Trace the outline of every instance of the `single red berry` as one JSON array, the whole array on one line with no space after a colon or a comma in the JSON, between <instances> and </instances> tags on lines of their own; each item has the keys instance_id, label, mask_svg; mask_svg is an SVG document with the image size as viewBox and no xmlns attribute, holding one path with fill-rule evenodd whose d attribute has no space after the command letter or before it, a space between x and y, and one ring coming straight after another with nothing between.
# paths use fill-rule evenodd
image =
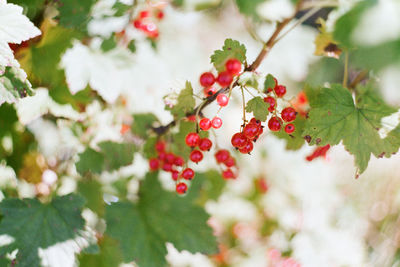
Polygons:
<instances>
[{"instance_id":1,"label":"single red berry","mask_svg":"<svg viewBox=\"0 0 400 267\"><path fill-rule=\"evenodd\" d=\"M233 76L234 76L240 73L241 69L241 62L239 60L235 59L229 59L225 64L226 70L227 72Z\"/></svg>"},{"instance_id":2,"label":"single red berry","mask_svg":"<svg viewBox=\"0 0 400 267\"><path fill-rule=\"evenodd\" d=\"M189 115L191 116L187 116L187 120L190 121L191 121L195 122L196 120L196 115Z\"/></svg>"},{"instance_id":3,"label":"single red berry","mask_svg":"<svg viewBox=\"0 0 400 267\"><path fill-rule=\"evenodd\" d=\"M276 85L274 89L277 96L279 97L283 97L286 93L286 87L282 85Z\"/></svg>"},{"instance_id":4,"label":"single red berry","mask_svg":"<svg viewBox=\"0 0 400 267\"><path fill-rule=\"evenodd\" d=\"M190 154L190 157L189 155L190 160L196 163L200 162L203 158L203 153L201 151L197 150L193 150Z\"/></svg>"},{"instance_id":5,"label":"single red berry","mask_svg":"<svg viewBox=\"0 0 400 267\"><path fill-rule=\"evenodd\" d=\"M158 159L162 161L164 161L166 158L167 153L164 151L162 151L158 153Z\"/></svg>"},{"instance_id":6,"label":"single red berry","mask_svg":"<svg viewBox=\"0 0 400 267\"><path fill-rule=\"evenodd\" d=\"M176 186L176 191L178 194L182 194L186 193L187 189L187 185L184 183L178 183Z\"/></svg>"},{"instance_id":7,"label":"single red berry","mask_svg":"<svg viewBox=\"0 0 400 267\"><path fill-rule=\"evenodd\" d=\"M297 114L294 108L290 107L285 107L281 112L281 117L284 121L289 122L294 121L296 118L296 114Z\"/></svg>"},{"instance_id":8,"label":"single red berry","mask_svg":"<svg viewBox=\"0 0 400 267\"><path fill-rule=\"evenodd\" d=\"M202 138L199 143L199 149L203 151L209 151L211 149L212 145L212 141L210 139L206 138Z\"/></svg>"},{"instance_id":9,"label":"single red berry","mask_svg":"<svg viewBox=\"0 0 400 267\"><path fill-rule=\"evenodd\" d=\"M228 87L231 83L233 79L232 75L228 72L226 71L222 71L224 72L219 73L216 80L221 87Z\"/></svg>"},{"instance_id":10,"label":"single red berry","mask_svg":"<svg viewBox=\"0 0 400 267\"><path fill-rule=\"evenodd\" d=\"M200 77L200 84L204 87L208 87L212 86L215 82L215 78L213 74L210 72L204 72Z\"/></svg>"},{"instance_id":11,"label":"single red berry","mask_svg":"<svg viewBox=\"0 0 400 267\"><path fill-rule=\"evenodd\" d=\"M200 120L199 125L200 129L206 131L210 129L212 125L211 122L211 120L207 118L204 118Z\"/></svg>"},{"instance_id":12,"label":"single red berry","mask_svg":"<svg viewBox=\"0 0 400 267\"><path fill-rule=\"evenodd\" d=\"M253 140L257 135L260 127L256 124L252 123L249 123L244 127L243 132L247 139Z\"/></svg>"},{"instance_id":13,"label":"single red berry","mask_svg":"<svg viewBox=\"0 0 400 267\"><path fill-rule=\"evenodd\" d=\"M174 181L178 181L177 180L179 176L179 172L176 170L172 170L171 175L171 176Z\"/></svg>"},{"instance_id":14,"label":"single red berry","mask_svg":"<svg viewBox=\"0 0 400 267\"><path fill-rule=\"evenodd\" d=\"M181 175L184 179L189 180L193 179L193 178L195 174L195 173L191 168L187 168L183 170Z\"/></svg>"},{"instance_id":15,"label":"single red berry","mask_svg":"<svg viewBox=\"0 0 400 267\"><path fill-rule=\"evenodd\" d=\"M139 13L139 17L143 19L144 18L149 17L150 13L148 10L144 10Z\"/></svg>"},{"instance_id":16,"label":"single red berry","mask_svg":"<svg viewBox=\"0 0 400 267\"><path fill-rule=\"evenodd\" d=\"M151 171L155 171L159 169L159 160L155 158L151 158L149 161L149 167Z\"/></svg>"},{"instance_id":17,"label":"single red berry","mask_svg":"<svg viewBox=\"0 0 400 267\"><path fill-rule=\"evenodd\" d=\"M141 21L142 20L137 19L133 21L133 24L135 28L140 29L144 26L143 25Z\"/></svg>"},{"instance_id":18,"label":"single red berry","mask_svg":"<svg viewBox=\"0 0 400 267\"><path fill-rule=\"evenodd\" d=\"M164 17L164 12L160 10L161 11L158 11L157 15L156 15L159 20L162 20Z\"/></svg>"},{"instance_id":19,"label":"single red berry","mask_svg":"<svg viewBox=\"0 0 400 267\"><path fill-rule=\"evenodd\" d=\"M214 117L211 122L212 127L215 129L217 129L221 127L222 125L222 119L218 117Z\"/></svg>"},{"instance_id":20,"label":"single red berry","mask_svg":"<svg viewBox=\"0 0 400 267\"><path fill-rule=\"evenodd\" d=\"M294 125L290 123L291 124L287 124L284 129L286 133L290 134L294 132L295 131L295 127Z\"/></svg>"},{"instance_id":21,"label":"single red berry","mask_svg":"<svg viewBox=\"0 0 400 267\"><path fill-rule=\"evenodd\" d=\"M169 163L165 162L164 161L162 168L163 170L167 172L171 172L173 167L173 165Z\"/></svg>"},{"instance_id":22,"label":"single red berry","mask_svg":"<svg viewBox=\"0 0 400 267\"><path fill-rule=\"evenodd\" d=\"M276 104L276 102L275 98L274 98L270 96L264 98L264 102L268 103L269 105L268 110L269 112L273 112L275 108Z\"/></svg>"},{"instance_id":23,"label":"single red berry","mask_svg":"<svg viewBox=\"0 0 400 267\"><path fill-rule=\"evenodd\" d=\"M248 140L248 141L244 147L239 149L240 152L244 154L249 154L253 149L253 142L250 140Z\"/></svg>"},{"instance_id":24,"label":"single red berry","mask_svg":"<svg viewBox=\"0 0 400 267\"><path fill-rule=\"evenodd\" d=\"M279 131L281 128L282 124L282 120L280 118L276 117L272 117L268 122L268 128L272 131Z\"/></svg>"},{"instance_id":25,"label":"single red berry","mask_svg":"<svg viewBox=\"0 0 400 267\"><path fill-rule=\"evenodd\" d=\"M177 166L183 166L184 164L184 159L182 157L178 156L176 156L174 160L174 163L173 164Z\"/></svg>"},{"instance_id":26,"label":"single red berry","mask_svg":"<svg viewBox=\"0 0 400 267\"><path fill-rule=\"evenodd\" d=\"M223 163L229 159L230 155L229 151L225 150L226 149L222 149L218 151L215 154L216 161L219 163Z\"/></svg>"},{"instance_id":27,"label":"single red berry","mask_svg":"<svg viewBox=\"0 0 400 267\"><path fill-rule=\"evenodd\" d=\"M232 179L236 178L235 175L232 170L228 168L227 170L223 171L222 175L224 179Z\"/></svg>"},{"instance_id":28,"label":"single red berry","mask_svg":"<svg viewBox=\"0 0 400 267\"><path fill-rule=\"evenodd\" d=\"M252 118L249 123L253 123L259 126L261 126L261 121L254 118Z\"/></svg>"},{"instance_id":29,"label":"single red berry","mask_svg":"<svg viewBox=\"0 0 400 267\"><path fill-rule=\"evenodd\" d=\"M203 92L204 92L205 97L209 97L215 94L217 90L216 89L215 87L212 86L204 88Z\"/></svg>"},{"instance_id":30,"label":"single red berry","mask_svg":"<svg viewBox=\"0 0 400 267\"><path fill-rule=\"evenodd\" d=\"M235 160L234 158L230 156L224 163L225 166L229 168L230 167L231 167L235 166L236 162L235 164Z\"/></svg>"},{"instance_id":31,"label":"single red berry","mask_svg":"<svg viewBox=\"0 0 400 267\"><path fill-rule=\"evenodd\" d=\"M164 143L166 142L164 142L160 140L161 141L158 141L155 145L155 149L159 152L165 151L166 144Z\"/></svg>"},{"instance_id":32,"label":"single red berry","mask_svg":"<svg viewBox=\"0 0 400 267\"><path fill-rule=\"evenodd\" d=\"M186 137L185 141L188 146L191 147L195 147L199 144L200 138L198 134L196 133L189 133Z\"/></svg>"},{"instance_id":33,"label":"single red berry","mask_svg":"<svg viewBox=\"0 0 400 267\"><path fill-rule=\"evenodd\" d=\"M224 94L219 94L217 97L217 102L219 106L223 107L227 105L229 101L229 98Z\"/></svg>"},{"instance_id":34,"label":"single red berry","mask_svg":"<svg viewBox=\"0 0 400 267\"><path fill-rule=\"evenodd\" d=\"M172 164L174 164L175 159L175 155L172 153L167 153L165 158L165 162Z\"/></svg>"},{"instance_id":35,"label":"single red berry","mask_svg":"<svg viewBox=\"0 0 400 267\"><path fill-rule=\"evenodd\" d=\"M247 138L246 137L243 133L239 132L240 133L236 133L232 136L231 141L232 146L236 148L241 148L245 146L247 142Z\"/></svg>"}]
</instances>

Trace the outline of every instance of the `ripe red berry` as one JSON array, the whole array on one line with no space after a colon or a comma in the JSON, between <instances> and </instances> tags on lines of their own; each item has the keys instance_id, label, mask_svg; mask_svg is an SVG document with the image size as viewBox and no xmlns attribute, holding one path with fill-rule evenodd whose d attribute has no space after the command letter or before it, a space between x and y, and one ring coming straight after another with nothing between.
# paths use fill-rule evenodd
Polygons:
<instances>
[{"instance_id":1,"label":"ripe red berry","mask_svg":"<svg viewBox=\"0 0 400 267\"><path fill-rule=\"evenodd\" d=\"M181 175L184 179L189 180L190 180L194 177L195 173L191 168L187 168L183 170Z\"/></svg>"},{"instance_id":2,"label":"ripe red berry","mask_svg":"<svg viewBox=\"0 0 400 267\"><path fill-rule=\"evenodd\" d=\"M165 146L166 146L165 142L164 142L160 140L161 141L158 141L155 145L155 149L159 152L165 151Z\"/></svg>"},{"instance_id":3,"label":"ripe red berry","mask_svg":"<svg viewBox=\"0 0 400 267\"><path fill-rule=\"evenodd\" d=\"M295 127L294 125L290 123L291 124L287 124L284 129L286 133L290 134L294 132L295 131Z\"/></svg>"},{"instance_id":4,"label":"ripe red berry","mask_svg":"<svg viewBox=\"0 0 400 267\"><path fill-rule=\"evenodd\" d=\"M250 140L249 139L245 146L239 149L239 150L241 153L246 154L250 153L253 149L253 142Z\"/></svg>"},{"instance_id":5,"label":"ripe red berry","mask_svg":"<svg viewBox=\"0 0 400 267\"><path fill-rule=\"evenodd\" d=\"M171 172L173 167L173 165L169 163L165 162L164 161L162 168L163 170L167 172Z\"/></svg>"},{"instance_id":6,"label":"ripe red berry","mask_svg":"<svg viewBox=\"0 0 400 267\"><path fill-rule=\"evenodd\" d=\"M198 134L196 133L189 133L186 137L185 141L188 146L191 147L195 147L199 144L200 138Z\"/></svg>"},{"instance_id":7,"label":"ripe red berry","mask_svg":"<svg viewBox=\"0 0 400 267\"><path fill-rule=\"evenodd\" d=\"M200 129L206 131L210 129L211 127L211 120L207 118L204 118L200 120L199 125Z\"/></svg>"},{"instance_id":8,"label":"ripe red berry","mask_svg":"<svg viewBox=\"0 0 400 267\"><path fill-rule=\"evenodd\" d=\"M226 149L222 149L218 151L215 154L216 161L219 163L223 163L229 159L230 155L229 151L225 150Z\"/></svg>"},{"instance_id":9,"label":"ripe red berry","mask_svg":"<svg viewBox=\"0 0 400 267\"><path fill-rule=\"evenodd\" d=\"M268 128L272 131L279 131L281 128L282 124L282 120L280 118L276 117L272 117L268 122Z\"/></svg>"},{"instance_id":10,"label":"ripe red berry","mask_svg":"<svg viewBox=\"0 0 400 267\"><path fill-rule=\"evenodd\" d=\"M252 118L249 123L253 123L259 126L261 126L261 121L254 118Z\"/></svg>"},{"instance_id":11,"label":"ripe red berry","mask_svg":"<svg viewBox=\"0 0 400 267\"><path fill-rule=\"evenodd\" d=\"M227 170L223 171L222 175L224 179L234 179L235 177L235 176L231 169L228 168Z\"/></svg>"},{"instance_id":12,"label":"ripe red berry","mask_svg":"<svg viewBox=\"0 0 400 267\"><path fill-rule=\"evenodd\" d=\"M215 78L213 74L210 72L204 72L200 77L200 84L204 87L208 87L212 86L215 82Z\"/></svg>"},{"instance_id":13,"label":"ripe red berry","mask_svg":"<svg viewBox=\"0 0 400 267\"><path fill-rule=\"evenodd\" d=\"M149 16L150 14L151 13L147 10L144 10L140 12L139 15L140 18L145 18Z\"/></svg>"},{"instance_id":14,"label":"ripe red berry","mask_svg":"<svg viewBox=\"0 0 400 267\"><path fill-rule=\"evenodd\" d=\"M225 166L229 168L230 167L231 167L235 166L236 162L235 164L235 160L234 158L230 156L224 163Z\"/></svg>"},{"instance_id":15,"label":"ripe red berry","mask_svg":"<svg viewBox=\"0 0 400 267\"><path fill-rule=\"evenodd\" d=\"M167 153L165 158L165 162L172 164L174 164L175 159L175 155L172 153Z\"/></svg>"},{"instance_id":16,"label":"ripe red berry","mask_svg":"<svg viewBox=\"0 0 400 267\"><path fill-rule=\"evenodd\" d=\"M231 141L232 146L236 148L241 148L245 146L247 142L247 138L246 137L243 133L239 132L240 133L236 133L232 136Z\"/></svg>"},{"instance_id":17,"label":"ripe red berry","mask_svg":"<svg viewBox=\"0 0 400 267\"><path fill-rule=\"evenodd\" d=\"M189 115L191 116L187 116L187 120L190 121L191 121L195 122L196 120L196 115Z\"/></svg>"},{"instance_id":18,"label":"ripe red berry","mask_svg":"<svg viewBox=\"0 0 400 267\"><path fill-rule=\"evenodd\" d=\"M155 158L153 158L149 160L149 167L151 171L155 171L159 169L159 160Z\"/></svg>"},{"instance_id":19,"label":"ripe red berry","mask_svg":"<svg viewBox=\"0 0 400 267\"><path fill-rule=\"evenodd\" d=\"M141 20L137 19L133 21L133 23L134 27L138 29L142 28L143 24L142 24Z\"/></svg>"},{"instance_id":20,"label":"ripe red berry","mask_svg":"<svg viewBox=\"0 0 400 267\"><path fill-rule=\"evenodd\" d=\"M241 69L241 62L239 60L235 59L229 59L225 64L226 70L227 72L233 76L234 76L240 73Z\"/></svg>"},{"instance_id":21,"label":"ripe red berry","mask_svg":"<svg viewBox=\"0 0 400 267\"><path fill-rule=\"evenodd\" d=\"M216 97L218 98L216 99L219 106L223 107L227 105L229 101L229 98L224 94L220 94Z\"/></svg>"},{"instance_id":22,"label":"ripe red berry","mask_svg":"<svg viewBox=\"0 0 400 267\"><path fill-rule=\"evenodd\" d=\"M215 129L217 129L221 127L222 125L222 119L218 117L214 117L211 122L212 127Z\"/></svg>"},{"instance_id":23,"label":"ripe red berry","mask_svg":"<svg viewBox=\"0 0 400 267\"><path fill-rule=\"evenodd\" d=\"M285 107L281 112L281 117L284 121L289 122L294 121L296 118L296 114L297 114L294 108L290 107Z\"/></svg>"},{"instance_id":24,"label":"ripe red berry","mask_svg":"<svg viewBox=\"0 0 400 267\"><path fill-rule=\"evenodd\" d=\"M199 149L203 151L209 151L211 149L212 145L212 141L210 139L206 138L202 138L199 143Z\"/></svg>"},{"instance_id":25,"label":"ripe red berry","mask_svg":"<svg viewBox=\"0 0 400 267\"><path fill-rule=\"evenodd\" d=\"M216 80L221 87L228 87L231 83L233 79L232 75L228 72L226 71L222 71L224 72L219 73Z\"/></svg>"},{"instance_id":26,"label":"ripe red berry","mask_svg":"<svg viewBox=\"0 0 400 267\"><path fill-rule=\"evenodd\" d=\"M164 17L164 12L160 10L161 11L158 11L157 15L156 15L159 20L163 19Z\"/></svg>"},{"instance_id":27,"label":"ripe red berry","mask_svg":"<svg viewBox=\"0 0 400 267\"><path fill-rule=\"evenodd\" d=\"M196 163L200 162L203 158L203 153L201 151L197 150L193 150L190 154L190 157L189 155L190 160Z\"/></svg>"},{"instance_id":28,"label":"ripe red berry","mask_svg":"<svg viewBox=\"0 0 400 267\"><path fill-rule=\"evenodd\" d=\"M247 139L253 140L257 135L260 127L256 124L252 123L249 123L244 127L243 132Z\"/></svg>"},{"instance_id":29,"label":"ripe red berry","mask_svg":"<svg viewBox=\"0 0 400 267\"><path fill-rule=\"evenodd\" d=\"M175 181L177 181L177 180L179 176L179 172L176 170L172 170L171 174L171 178Z\"/></svg>"},{"instance_id":30,"label":"ripe red berry","mask_svg":"<svg viewBox=\"0 0 400 267\"><path fill-rule=\"evenodd\" d=\"M162 161L164 161L166 158L167 153L164 151L160 152L158 154L158 159Z\"/></svg>"},{"instance_id":31,"label":"ripe red berry","mask_svg":"<svg viewBox=\"0 0 400 267\"><path fill-rule=\"evenodd\" d=\"M187 185L184 183L178 183L176 186L176 191L178 194L182 194L186 193L187 189Z\"/></svg>"},{"instance_id":32,"label":"ripe red berry","mask_svg":"<svg viewBox=\"0 0 400 267\"><path fill-rule=\"evenodd\" d=\"M275 98L274 98L270 96L264 98L264 102L268 103L269 105L268 110L269 112L273 112L275 108L276 104L276 102Z\"/></svg>"},{"instance_id":33,"label":"ripe red berry","mask_svg":"<svg viewBox=\"0 0 400 267\"><path fill-rule=\"evenodd\" d=\"M276 85L274 89L277 96L279 97L283 97L285 95L286 91L286 87L282 85Z\"/></svg>"},{"instance_id":34,"label":"ripe red berry","mask_svg":"<svg viewBox=\"0 0 400 267\"><path fill-rule=\"evenodd\" d=\"M183 166L184 164L184 159L182 157L178 156L176 158L175 156L174 162L173 164L177 166Z\"/></svg>"},{"instance_id":35,"label":"ripe red berry","mask_svg":"<svg viewBox=\"0 0 400 267\"><path fill-rule=\"evenodd\" d=\"M217 90L216 89L215 87L212 86L204 88L203 92L204 92L205 97L209 97L215 94Z\"/></svg>"}]
</instances>

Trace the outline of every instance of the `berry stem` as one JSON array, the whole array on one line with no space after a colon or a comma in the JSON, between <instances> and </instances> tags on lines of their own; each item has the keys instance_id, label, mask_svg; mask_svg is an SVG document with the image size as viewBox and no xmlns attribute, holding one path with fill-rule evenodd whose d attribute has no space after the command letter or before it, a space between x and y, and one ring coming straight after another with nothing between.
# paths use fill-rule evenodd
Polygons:
<instances>
[{"instance_id":1,"label":"berry stem","mask_svg":"<svg viewBox=\"0 0 400 267\"><path fill-rule=\"evenodd\" d=\"M346 88L347 88L348 76L348 71L349 59L349 55L348 51L345 51L345 57L344 68L343 83L343 87Z\"/></svg>"},{"instance_id":2,"label":"berry stem","mask_svg":"<svg viewBox=\"0 0 400 267\"><path fill-rule=\"evenodd\" d=\"M246 124L246 119L245 104L245 100L243 86L240 86L241 90L242 99L243 111L243 125Z\"/></svg>"}]
</instances>

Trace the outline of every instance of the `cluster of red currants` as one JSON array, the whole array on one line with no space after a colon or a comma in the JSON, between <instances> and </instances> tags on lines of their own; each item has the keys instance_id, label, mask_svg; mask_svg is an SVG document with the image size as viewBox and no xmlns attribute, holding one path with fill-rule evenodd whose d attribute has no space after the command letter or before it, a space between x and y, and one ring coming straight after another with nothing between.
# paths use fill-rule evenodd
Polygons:
<instances>
[{"instance_id":1,"label":"cluster of red currants","mask_svg":"<svg viewBox=\"0 0 400 267\"><path fill-rule=\"evenodd\" d=\"M161 9L155 8L157 9L142 10L144 11L139 12L138 16L132 22L134 27L143 32L147 35L146 36L152 39L156 39L159 35L158 27L157 26L156 22L162 20L164 17L164 13Z\"/></svg>"},{"instance_id":2,"label":"cluster of red currants","mask_svg":"<svg viewBox=\"0 0 400 267\"><path fill-rule=\"evenodd\" d=\"M276 109L277 103L277 98L282 98L286 93L286 87L278 84L277 80L274 77L275 83L275 88L268 88L267 91L268 96L264 98L264 102L268 103L269 105L268 111L274 114L269 120L268 123L268 128L272 131L276 131L274 132L280 131L282 127L284 127L284 131L289 134L293 133L295 130L295 126L292 122L296 119L297 111L292 107L286 107L280 112L280 117Z\"/></svg>"},{"instance_id":3,"label":"cluster of red currants","mask_svg":"<svg viewBox=\"0 0 400 267\"><path fill-rule=\"evenodd\" d=\"M248 124L245 124L241 132L236 133L232 136L231 140L231 144L242 153L245 154L250 154L250 153L253 149L253 142L257 142L256 141L263 132L263 127L265 127L261 125L261 121L257 120L253 117Z\"/></svg>"},{"instance_id":4,"label":"cluster of red currants","mask_svg":"<svg viewBox=\"0 0 400 267\"><path fill-rule=\"evenodd\" d=\"M149 158L149 167L151 171L156 171L160 169L167 172L170 172L173 180L177 181L176 188L176 192L179 194L184 194L187 190L187 184L181 181L182 177L185 180L193 180L195 173L191 168L183 168L185 164L185 160L180 156L174 154L174 153L166 151L166 143L162 141L158 141L155 145L155 149L157 153L157 158Z\"/></svg>"},{"instance_id":5,"label":"cluster of red currants","mask_svg":"<svg viewBox=\"0 0 400 267\"><path fill-rule=\"evenodd\" d=\"M222 171L222 177L225 179L235 179L237 175L232 171L232 167L236 167L236 163L234 158L231 156L229 151L224 149L219 149L215 154L215 158L217 163L221 165L222 168L227 168Z\"/></svg>"},{"instance_id":6,"label":"cluster of red currants","mask_svg":"<svg viewBox=\"0 0 400 267\"><path fill-rule=\"evenodd\" d=\"M200 151L206 152L210 150L212 146L212 141L208 138L200 138L199 134L192 132L187 135L185 139L186 145L192 148L192 152L190 154L189 159L193 162L197 164L198 162L202 161L203 157L203 153ZM198 147L198 149L194 148Z\"/></svg>"}]
</instances>

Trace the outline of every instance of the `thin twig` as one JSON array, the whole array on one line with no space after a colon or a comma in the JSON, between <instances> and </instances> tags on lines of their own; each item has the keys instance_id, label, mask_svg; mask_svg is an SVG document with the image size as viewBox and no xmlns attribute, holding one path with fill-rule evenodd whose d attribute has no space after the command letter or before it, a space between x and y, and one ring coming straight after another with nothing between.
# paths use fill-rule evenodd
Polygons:
<instances>
[{"instance_id":1,"label":"thin twig","mask_svg":"<svg viewBox=\"0 0 400 267\"><path fill-rule=\"evenodd\" d=\"M343 87L345 88L347 87L348 77L348 72L349 58L349 54L347 50L345 53L345 56L344 68L343 83Z\"/></svg>"}]
</instances>

